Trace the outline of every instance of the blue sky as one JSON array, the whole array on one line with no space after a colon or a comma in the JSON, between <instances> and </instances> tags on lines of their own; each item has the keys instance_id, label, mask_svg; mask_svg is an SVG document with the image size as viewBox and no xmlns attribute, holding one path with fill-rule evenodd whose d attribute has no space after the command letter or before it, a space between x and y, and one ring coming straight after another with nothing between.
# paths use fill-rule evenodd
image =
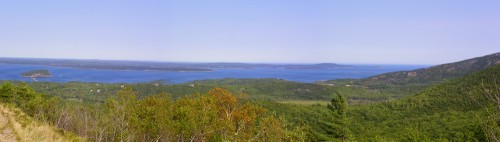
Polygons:
<instances>
[{"instance_id":1,"label":"blue sky","mask_svg":"<svg viewBox=\"0 0 500 142\"><path fill-rule=\"evenodd\" d=\"M382 1L364 0L150 0L146 1L112 0L12 0L0 2L0 57L61 58L135 60L198 62L248 62L271 63L325 63L400 64L440 64L500 52L500 1L496 0L386 0Z\"/></svg>"}]
</instances>

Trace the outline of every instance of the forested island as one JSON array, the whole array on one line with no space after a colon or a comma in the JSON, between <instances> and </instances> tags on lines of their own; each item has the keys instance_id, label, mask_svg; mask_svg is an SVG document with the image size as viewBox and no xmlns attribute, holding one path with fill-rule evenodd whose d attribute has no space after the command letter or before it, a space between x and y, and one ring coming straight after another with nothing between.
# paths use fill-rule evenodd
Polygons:
<instances>
[{"instance_id":1,"label":"forested island","mask_svg":"<svg viewBox=\"0 0 500 142\"><path fill-rule=\"evenodd\" d=\"M52 74L47 70L34 70L26 72L25 72L20 75L24 77L35 78L45 78L52 77Z\"/></svg>"}]
</instances>

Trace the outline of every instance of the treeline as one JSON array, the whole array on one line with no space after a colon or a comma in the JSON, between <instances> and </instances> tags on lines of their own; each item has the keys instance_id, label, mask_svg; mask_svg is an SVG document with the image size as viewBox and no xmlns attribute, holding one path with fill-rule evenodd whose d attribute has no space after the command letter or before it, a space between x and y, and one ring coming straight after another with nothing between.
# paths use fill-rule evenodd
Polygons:
<instances>
[{"instance_id":1,"label":"treeline","mask_svg":"<svg viewBox=\"0 0 500 142\"><path fill-rule=\"evenodd\" d=\"M139 93L136 95L140 98L165 92L171 94L172 98L178 98L198 93L206 92L215 87L222 87L234 93L244 93L250 95L247 97L251 99L268 100L323 100L328 101L331 97L331 93L337 89L328 86L308 83L301 83L275 79L222 79L220 80L213 80L197 81L181 84L164 84L160 82L154 82L131 84L117 84L95 83L71 82L66 83L44 82L29 82L28 85L40 92L53 96L59 96L64 99L69 99L87 102L104 102L109 97L114 95L123 86L129 86Z\"/></svg>"},{"instance_id":2,"label":"treeline","mask_svg":"<svg viewBox=\"0 0 500 142\"><path fill-rule=\"evenodd\" d=\"M204 94L196 94L175 99L166 94L156 94L139 99L136 92L129 87L125 87L103 103L97 103L91 104L68 100L64 100L57 97L48 98L42 94L37 93L24 83L14 84L7 82L1 85L0 90L1 102L14 105L20 108L30 115L39 120L44 121L57 127L74 133L83 137L90 141L309 141L308 134L303 131L307 126L292 126L282 119L249 101L242 100L242 96L237 96L224 89L215 88Z\"/></svg>"},{"instance_id":3,"label":"treeline","mask_svg":"<svg viewBox=\"0 0 500 142\"><path fill-rule=\"evenodd\" d=\"M337 91L333 88L328 86L310 83L304 83L288 81L280 79L239 79L225 78L227 79L209 80L202 80L190 82L187 84L194 84L200 86L222 86L234 92L240 92L244 93L249 94L251 98L256 99L275 100L273 101L282 100L328 100L332 98L331 93Z\"/></svg>"},{"instance_id":4,"label":"treeline","mask_svg":"<svg viewBox=\"0 0 500 142\"><path fill-rule=\"evenodd\" d=\"M222 87L234 93L242 93L249 94L248 98L252 99L263 100L281 101L285 100L316 100L327 101L332 97L332 92L338 92L345 96L350 104L367 104L377 102L382 102L397 99L414 94L432 85L430 84L388 85L372 85L356 84L356 82L338 80L336 83L328 84L329 83L321 84L303 83L274 79L220 79L218 80L209 80L195 81L183 84L164 84L161 82L155 82L131 84L117 84L95 83L71 82L66 83L44 82L29 82L28 85L32 87L37 91L44 93L51 96L58 96L62 98L84 102L94 102L103 103L109 97L115 95L117 91L121 89L121 86L130 86L139 93L136 95L140 98L147 96L165 92L171 94L173 99L197 93L206 92L215 87Z\"/></svg>"}]
</instances>

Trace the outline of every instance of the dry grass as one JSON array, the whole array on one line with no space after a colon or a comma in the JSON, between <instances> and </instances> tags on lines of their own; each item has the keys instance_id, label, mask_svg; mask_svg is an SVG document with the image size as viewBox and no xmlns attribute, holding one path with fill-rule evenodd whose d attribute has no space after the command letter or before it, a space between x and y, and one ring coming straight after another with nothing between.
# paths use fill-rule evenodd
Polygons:
<instances>
[{"instance_id":1,"label":"dry grass","mask_svg":"<svg viewBox=\"0 0 500 142\"><path fill-rule=\"evenodd\" d=\"M47 124L44 124L33 120L29 117L24 114L23 112L16 108L10 107L4 105L0 105L0 114L7 118L9 122L7 127L13 128L14 133L17 137L17 141L26 142L31 142L35 141L40 142L73 142L84 141L83 139L78 137L74 135L69 134L55 128Z\"/></svg>"}]
</instances>

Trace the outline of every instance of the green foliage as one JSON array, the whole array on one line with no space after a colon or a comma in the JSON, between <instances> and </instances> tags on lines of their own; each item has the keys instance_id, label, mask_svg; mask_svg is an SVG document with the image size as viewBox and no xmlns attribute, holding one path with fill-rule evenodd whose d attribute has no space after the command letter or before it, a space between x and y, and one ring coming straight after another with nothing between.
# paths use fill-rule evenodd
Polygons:
<instances>
[{"instance_id":1,"label":"green foliage","mask_svg":"<svg viewBox=\"0 0 500 142\"><path fill-rule=\"evenodd\" d=\"M427 68L410 71L404 71L387 73L363 79L349 79L333 80L322 82L320 84L327 84L339 87L339 92L346 95L351 102L378 102L390 100L394 98L397 99L412 95L434 85L444 82L448 80L465 76L471 73L486 69L496 65L500 60L500 53L494 53L494 54L453 63L439 65ZM349 92L341 92L343 90ZM351 86L349 87L343 87L345 86ZM358 94L356 95L350 95L352 94Z\"/></svg>"},{"instance_id":2,"label":"green foliage","mask_svg":"<svg viewBox=\"0 0 500 142\"><path fill-rule=\"evenodd\" d=\"M4 82L0 87L0 102L16 105L29 114L34 114L43 109L38 106L41 105L45 105L50 102L46 101L43 94L40 94L36 92L30 87L28 86L24 83L20 83L16 85L13 84L9 82Z\"/></svg>"},{"instance_id":3,"label":"green foliage","mask_svg":"<svg viewBox=\"0 0 500 142\"><path fill-rule=\"evenodd\" d=\"M388 73L371 77L365 80L370 81L375 81L380 82L386 84L395 84L418 83L437 83L441 82L445 80L464 76L470 73L483 70L496 65L500 58L500 53L495 53L490 55L475 58L453 63L439 65L428 68L411 71L407 71Z\"/></svg>"},{"instance_id":4,"label":"green foliage","mask_svg":"<svg viewBox=\"0 0 500 142\"><path fill-rule=\"evenodd\" d=\"M334 119L331 120L332 123L328 123L328 126L333 128L335 130L334 133L334 137L337 138L342 139L340 140L345 141L349 138L350 132L350 131L348 127L347 108L347 101L342 95L338 94L331 100L331 104L328 104L327 107L333 113Z\"/></svg>"},{"instance_id":5,"label":"green foliage","mask_svg":"<svg viewBox=\"0 0 500 142\"><path fill-rule=\"evenodd\" d=\"M115 94L120 90L122 86L129 86L138 92L137 97L142 98L146 96L162 93L166 93L171 94L174 99L189 95L203 92L207 92L211 89L217 87L221 87L225 88L231 92L237 94L248 94L249 98L253 99L276 100L319 100L328 101L332 92L335 92L336 88L328 86L316 84L292 82L275 79L223 79L221 80L213 80L197 81L181 84L171 84L167 85L155 82L149 83L125 84L88 83L76 82L63 83L47 82L30 82L29 85L39 92L53 96L58 96L64 99L67 99L84 102L93 102L102 103Z\"/></svg>"},{"instance_id":6,"label":"green foliage","mask_svg":"<svg viewBox=\"0 0 500 142\"><path fill-rule=\"evenodd\" d=\"M9 98L2 99L3 102L11 103L21 108L30 115L38 119L49 123L65 130L71 131L92 141L307 141L306 134L300 131L307 127L288 127L285 121L268 112L263 108L250 102L241 102L242 96L236 96L224 89L214 88L206 94L200 94L182 97L175 100L171 99L170 95L162 94L147 96L141 99L137 98L137 92L133 91L131 87L127 86L118 91L115 96L108 98L103 104L92 104L69 101L64 101L57 97L47 99L23 83L15 85L4 83L1 89L2 93L11 91L14 95L13 101L8 102ZM0 94L3 97L9 95Z\"/></svg>"},{"instance_id":7,"label":"green foliage","mask_svg":"<svg viewBox=\"0 0 500 142\"><path fill-rule=\"evenodd\" d=\"M498 137L500 112L495 102L487 96L486 89L491 94L498 94L498 85L494 80L499 80L500 64L485 70L459 79L448 81L439 85L434 86L414 95L398 100L367 105L350 106L347 110L348 129L351 133L349 139L355 141L484 141L493 140ZM337 127L343 120L334 115L342 114L341 111L332 112L330 108L342 108L342 105L330 105L326 107L319 105L302 105L284 104L267 101L257 102L257 103L285 118L287 121L296 126L305 125L310 127L311 139L315 141L328 141L337 140L336 133L341 128ZM338 95L333 98L333 104L339 104L340 100Z\"/></svg>"},{"instance_id":8,"label":"green foliage","mask_svg":"<svg viewBox=\"0 0 500 142\"><path fill-rule=\"evenodd\" d=\"M311 105L307 106L303 105L285 104L268 101L256 101L256 103L275 113L280 116L288 122L289 122L289 129L300 128L304 130L299 132L302 133L310 140L313 141L331 141L334 136L332 134L336 131L331 127L326 127L325 123L331 123L335 119L332 112L328 108L324 106L318 105Z\"/></svg>"},{"instance_id":9,"label":"green foliage","mask_svg":"<svg viewBox=\"0 0 500 142\"><path fill-rule=\"evenodd\" d=\"M12 102L14 101L15 87L12 83L8 82L4 82L0 87L0 95L2 102Z\"/></svg>"},{"instance_id":10,"label":"green foliage","mask_svg":"<svg viewBox=\"0 0 500 142\"><path fill-rule=\"evenodd\" d=\"M75 133L92 141L338 141L342 140L363 141L494 141L500 137L500 101L493 99L498 97L499 87L497 83L500 65L495 66L459 79L445 80L465 74L466 72L449 75L453 70L448 71L454 63L425 71L447 70L442 74L424 74L424 79L403 79L404 75L408 76L408 72L401 74L401 78L385 82L377 79L357 80L340 80L318 84L299 83L273 79L231 79L196 81L184 84L165 85L157 82L124 85L117 84L81 83L76 82L62 83L32 82L28 84L4 82L0 87L0 101L17 106L32 116L55 126ZM336 94L326 107L319 104L307 105L281 104L274 101L328 101L332 93ZM476 59L461 67L474 67L470 71L492 65ZM369 105L353 105L351 104L379 102ZM228 90L216 88L220 85ZM28 85L34 88L43 93L38 93ZM439 82L443 82L438 85L430 86Z\"/></svg>"},{"instance_id":11,"label":"green foliage","mask_svg":"<svg viewBox=\"0 0 500 142\"><path fill-rule=\"evenodd\" d=\"M500 64L484 71L478 72L463 78L445 82L445 83L432 87L410 97L395 101L365 106L354 106L348 113L349 117L353 122L350 128L360 141L366 141L373 140L377 137L391 138L388 140L403 141L435 141L439 140L454 141L478 141L485 140L485 133L483 130L485 125L491 126L491 124L484 124L489 120L485 111L486 106L483 104L492 104L484 94L484 84L493 85L488 88L493 89L498 88L493 81L500 79L496 74L500 74Z\"/></svg>"}]
</instances>

